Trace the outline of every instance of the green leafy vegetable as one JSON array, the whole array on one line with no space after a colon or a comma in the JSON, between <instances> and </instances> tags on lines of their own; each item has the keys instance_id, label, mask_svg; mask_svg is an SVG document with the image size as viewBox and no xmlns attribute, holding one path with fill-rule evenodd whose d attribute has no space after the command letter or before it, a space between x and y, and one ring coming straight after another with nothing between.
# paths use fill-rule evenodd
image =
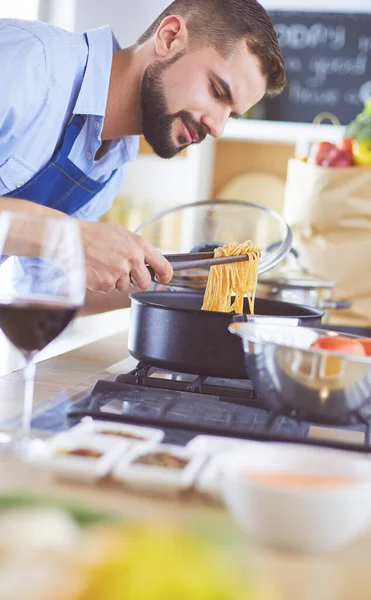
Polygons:
<instances>
[{"instance_id":1,"label":"green leafy vegetable","mask_svg":"<svg viewBox=\"0 0 371 600\"><path fill-rule=\"evenodd\" d=\"M371 99L366 102L364 109L347 127L345 133L345 137L350 137L355 138L356 141L360 142L371 141Z\"/></svg>"},{"instance_id":2,"label":"green leafy vegetable","mask_svg":"<svg viewBox=\"0 0 371 600\"><path fill-rule=\"evenodd\" d=\"M19 508L51 507L58 508L67 512L76 523L81 526L87 526L107 522L123 521L122 517L108 512L93 509L78 503L68 502L49 497L33 495L26 492L13 492L0 495L0 513L10 509Z\"/></svg>"}]
</instances>

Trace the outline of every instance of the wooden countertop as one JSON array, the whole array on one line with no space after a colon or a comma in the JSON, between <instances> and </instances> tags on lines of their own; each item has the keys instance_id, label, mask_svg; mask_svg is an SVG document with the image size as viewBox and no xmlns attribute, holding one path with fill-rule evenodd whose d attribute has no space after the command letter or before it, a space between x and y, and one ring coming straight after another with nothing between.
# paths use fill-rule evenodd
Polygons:
<instances>
[{"instance_id":1,"label":"wooden countertop","mask_svg":"<svg viewBox=\"0 0 371 600\"><path fill-rule=\"evenodd\" d=\"M255 566L266 578L273 581L281 592L283 600L369 600L371 593L371 571L368 566L371 547L371 528L357 540L341 551L315 556L296 555L258 547L246 540L247 552L252 555ZM235 527L222 507L194 495L178 499L144 496L125 491L115 484L105 481L93 486L74 484L52 480L49 475L33 467L23 465L10 458L0 454L0 491L20 488L80 499L92 505L122 511L127 514L140 516L144 515L178 520L196 515L216 514L225 522ZM40 404L56 393L67 388L82 389L91 383L99 374L120 373L120 361L128 356L126 332L118 333L37 364L35 394L35 403ZM15 372L0 378L0 399L7 415L15 412L22 398L23 385L21 372Z\"/></svg>"}]
</instances>

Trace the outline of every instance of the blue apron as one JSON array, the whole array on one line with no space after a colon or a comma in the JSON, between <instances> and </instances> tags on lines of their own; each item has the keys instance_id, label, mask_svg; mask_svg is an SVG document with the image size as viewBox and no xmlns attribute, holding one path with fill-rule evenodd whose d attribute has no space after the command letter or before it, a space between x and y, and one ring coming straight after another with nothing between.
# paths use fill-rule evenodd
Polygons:
<instances>
[{"instance_id":1,"label":"blue apron","mask_svg":"<svg viewBox=\"0 0 371 600\"><path fill-rule=\"evenodd\" d=\"M86 115L75 115L65 130L61 145L55 152L48 163L26 183L12 192L3 195L7 197L25 199L60 211L69 215L73 214L92 199L110 180L116 172L114 169L107 181L99 183L90 178L70 160L68 156L78 135L81 131L86 120Z\"/></svg>"},{"instance_id":2,"label":"blue apron","mask_svg":"<svg viewBox=\"0 0 371 600\"><path fill-rule=\"evenodd\" d=\"M107 182L99 183L90 178L71 161L68 156L76 139L85 123L86 117L82 115L75 115L65 130L61 145L55 152L48 163L26 183L16 190L4 195L8 197L25 199L60 211L68 215L73 214L91 200L93 196L101 190L115 174L116 170L112 172ZM60 284L54 264L47 265L45 259L35 258L18 257L14 272L13 284L18 293L24 295L45 293L49 295L58 293L60 289ZM40 266L42 262L43 267L41 276ZM37 276L40 271L40 277Z\"/></svg>"}]
</instances>

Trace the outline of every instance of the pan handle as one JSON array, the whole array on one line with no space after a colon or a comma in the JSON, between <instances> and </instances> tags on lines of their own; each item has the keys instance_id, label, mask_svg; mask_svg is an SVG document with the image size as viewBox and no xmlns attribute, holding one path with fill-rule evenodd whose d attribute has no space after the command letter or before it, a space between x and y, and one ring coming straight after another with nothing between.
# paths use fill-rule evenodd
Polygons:
<instances>
[{"instance_id":1,"label":"pan handle","mask_svg":"<svg viewBox=\"0 0 371 600\"><path fill-rule=\"evenodd\" d=\"M341 300L339 301L324 301L322 305L321 304L321 308L326 309L346 309L351 307L352 306L352 302L347 300Z\"/></svg>"},{"instance_id":2,"label":"pan handle","mask_svg":"<svg viewBox=\"0 0 371 600\"><path fill-rule=\"evenodd\" d=\"M232 315L231 319L231 323L246 322L259 324L260 323L265 324L293 326L296 327L300 325L300 319L292 317L269 316L263 315L248 315L250 314L242 314Z\"/></svg>"}]
</instances>

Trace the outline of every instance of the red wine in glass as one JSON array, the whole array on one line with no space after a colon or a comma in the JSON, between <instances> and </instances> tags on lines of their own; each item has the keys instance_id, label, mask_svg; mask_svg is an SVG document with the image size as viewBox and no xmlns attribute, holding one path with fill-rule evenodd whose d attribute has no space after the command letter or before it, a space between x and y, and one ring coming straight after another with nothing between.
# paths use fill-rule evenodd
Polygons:
<instances>
[{"instance_id":1,"label":"red wine in glass","mask_svg":"<svg viewBox=\"0 0 371 600\"><path fill-rule=\"evenodd\" d=\"M18 349L25 359L25 366L23 370L25 386L24 391L23 409L20 415L21 423L13 438L9 437L10 447L19 456L26 459L33 450L31 424L34 390L35 364L38 352L42 350L60 334L73 319L79 309L83 306L85 295L85 263L84 252L79 225L74 219L62 216L55 218L41 217L27 213L15 213L4 211L0 213L0 327L7 338ZM7 442L1 442L1 448L6 447Z\"/></svg>"},{"instance_id":2,"label":"red wine in glass","mask_svg":"<svg viewBox=\"0 0 371 600\"><path fill-rule=\"evenodd\" d=\"M6 303L0 302L0 327L8 339L25 355L34 353L43 349L52 341L64 330L74 317L79 307L61 302L49 300L39 300L39 301L18 298Z\"/></svg>"}]
</instances>

